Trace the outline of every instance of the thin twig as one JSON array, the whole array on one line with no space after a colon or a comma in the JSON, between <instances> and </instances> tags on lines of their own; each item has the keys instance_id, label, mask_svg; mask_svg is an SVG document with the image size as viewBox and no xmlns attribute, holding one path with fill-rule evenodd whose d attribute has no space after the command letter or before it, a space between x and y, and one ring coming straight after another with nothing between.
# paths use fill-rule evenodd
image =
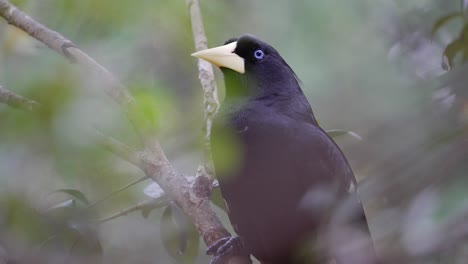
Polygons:
<instances>
[{"instance_id":1,"label":"thin twig","mask_svg":"<svg viewBox=\"0 0 468 264\"><path fill-rule=\"evenodd\" d=\"M106 149L115 154L126 161L138 167L142 169L143 165L139 156L136 150L133 149L121 142L112 137L105 135L98 131L97 130L97 135L99 138L98 140L101 145Z\"/></svg>"},{"instance_id":2,"label":"thin twig","mask_svg":"<svg viewBox=\"0 0 468 264\"><path fill-rule=\"evenodd\" d=\"M146 176L144 176L139 179L130 183L129 183L122 187L109 193L103 197L97 200L88 206L87 209L90 209L95 207L103 202L107 200L118 193L119 193L141 182L148 179L148 177Z\"/></svg>"},{"instance_id":3,"label":"thin twig","mask_svg":"<svg viewBox=\"0 0 468 264\"><path fill-rule=\"evenodd\" d=\"M204 116L205 122L203 130L204 130L204 160L205 158L204 166L200 166L196 175L205 175L213 180L214 176L214 168L211 155L210 138L213 119L217 112L220 104L218 97L216 84L212 65L206 61L198 59L198 64L199 78L202 86L204 97ZM207 38L204 29L200 7L198 0L186 0L189 9L191 20L193 36L195 44L195 48L197 51L207 49Z\"/></svg>"},{"instance_id":4,"label":"thin twig","mask_svg":"<svg viewBox=\"0 0 468 264\"><path fill-rule=\"evenodd\" d=\"M162 207L167 204L169 200L167 196L163 195L161 197L141 202L134 206L125 209L120 211L119 212L107 217L98 220L99 223L104 223L122 216L128 215L130 213L137 211L151 210L156 209Z\"/></svg>"},{"instance_id":5,"label":"thin twig","mask_svg":"<svg viewBox=\"0 0 468 264\"><path fill-rule=\"evenodd\" d=\"M35 101L32 100L19 95L7 89L0 85L0 103L4 103L10 106L21 109L33 112L33 111L37 110L40 106L40 104Z\"/></svg>"},{"instance_id":6,"label":"thin twig","mask_svg":"<svg viewBox=\"0 0 468 264\"><path fill-rule=\"evenodd\" d=\"M199 189L198 192L204 192L209 196L211 189L207 190L206 186L211 187L210 181L211 183L214 178L214 168L212 159L210 142L212 123L220 105L218 97L216 84L212 65L206 61L198 59L198 65L199 77L202 87L204 95L204 116L205 120L204 131L204 157L205 161L203 166L199 166L196 179L192 187L195 190ZM206 35L204 29L199 0L185 0L188 6L191 19L192 29L195 45L195 49L198 51L208 48ZM229 264L244 264L251 263L250 259L244 256L230 256L223 261ZM225 229L225 237L230 235Z\"/></svg>"}]
</instances>

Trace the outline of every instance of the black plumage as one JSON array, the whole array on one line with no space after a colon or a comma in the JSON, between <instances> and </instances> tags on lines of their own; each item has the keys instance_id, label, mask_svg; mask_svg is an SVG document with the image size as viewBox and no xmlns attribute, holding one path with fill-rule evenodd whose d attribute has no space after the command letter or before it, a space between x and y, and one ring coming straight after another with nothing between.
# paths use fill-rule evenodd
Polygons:
<instances>
[{"instance_id":1,"label":"black plumage","mask_svg":"<svg viewBox=\"0 0 468 264\"><path fill-rule=\"evenodd\" d=\"M212 145L213 156L222 194L227 204L229 217L247 252L253 255L263 263L297 263L304 261L303 252L314 248L305 263L321 263L327 258L334 258L337 263L374 263L375 259L364 211L355 191L356 183L353 173L345 157L337 145L318 124L294 72L273 47L250 35L245 35L237 39L230 39L222 47L200 52L193 55L207 60L220 67L225 77L226 89L226 98L213 126ZM356 238L364 238L365 243L357 242ZM312 241L309 245L304 247L304 241ZM226 162L226 157L232 158L231 162Z\"/></svg>"}]
</instances>

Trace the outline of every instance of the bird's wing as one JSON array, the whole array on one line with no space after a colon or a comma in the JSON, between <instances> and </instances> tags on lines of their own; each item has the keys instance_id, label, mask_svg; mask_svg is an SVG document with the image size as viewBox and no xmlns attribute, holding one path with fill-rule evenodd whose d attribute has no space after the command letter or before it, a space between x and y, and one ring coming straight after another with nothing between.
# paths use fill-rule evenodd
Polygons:
<instances>
[{"instance_id":1,"label":"bird's wing","mask_svg":"<svg viewBox=\"0 0 468 264\"><path fill-rule=\"evenodd\" d=\"M217 171L223 195L227 202L231 221L248 244L255 245L253 250L257 256L268 255L277 249L288 248L286 244L309 232L314 232L320 222L334 202L348 196L348 190L354 179L352 172L343 154L330 137L320 128L309 122L295 120L288 116L272 112L271 108L256 106L254 110L237 113L230 124L231 135L238 146L236 151L241 155L232 170ZM226 143L212 140L213 156L216 168L225 161L220 160L226 150ZM220 134L219 127L225 130L228 125L215 126L214 135ZM307 198L312 198L312 203L308 204Z\"/></svg>"}]
</instances>

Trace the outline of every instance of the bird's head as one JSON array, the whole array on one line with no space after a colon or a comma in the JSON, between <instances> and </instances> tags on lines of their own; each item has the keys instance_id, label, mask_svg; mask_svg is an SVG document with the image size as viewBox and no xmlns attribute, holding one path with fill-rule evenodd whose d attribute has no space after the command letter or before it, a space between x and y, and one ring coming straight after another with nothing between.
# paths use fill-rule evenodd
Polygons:
<instances>
[{"instance_id":1,"label":"bird's head","mask_svg":"<svg viewBox=\"0 0 468 264\"><path fill-rule=\"evenodd\" d=\"M251 35L244 35L238 38L232 38L226 41L223 46L202 50L191 55L207 61L220 68L223 72L226 78L242 79L242 83L247 83L249 88L257 91L250 91L257 93L285 91L285 87L299 87L296 76L290 67L273 47L266 43ZM226 86L229 86L227 82Z\"/></svg>"}]
</instances>

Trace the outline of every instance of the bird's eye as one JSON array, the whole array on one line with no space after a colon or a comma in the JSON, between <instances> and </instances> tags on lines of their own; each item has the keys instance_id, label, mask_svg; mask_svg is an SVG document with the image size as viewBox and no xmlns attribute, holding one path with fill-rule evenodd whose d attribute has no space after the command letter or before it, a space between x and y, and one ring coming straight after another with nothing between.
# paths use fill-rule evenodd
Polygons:
<instances>
[{"instance_id":1,"label":"bird's eye","mask_svg":"<svg viewBox=\"0 0 468 264\"><path fill-rule=\"evenodd\" d=\"M264 52L260 49L256 50L254 52L254 57L258 60L260 60L264 58Z\"/></svg>"}]
</instances>

